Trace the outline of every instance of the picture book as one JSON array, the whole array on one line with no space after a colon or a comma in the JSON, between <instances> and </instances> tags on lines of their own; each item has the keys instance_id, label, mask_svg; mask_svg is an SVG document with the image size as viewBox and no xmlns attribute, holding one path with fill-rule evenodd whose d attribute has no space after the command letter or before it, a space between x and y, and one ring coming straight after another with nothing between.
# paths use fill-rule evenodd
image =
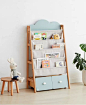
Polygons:
<instances>
[{"instance_id":1,"label":"picture book","mask_svg":"<svg viewBox=\"0 0 86 105\"><path fill-rule=\"evenodd\" d=\"M41 40L41 33L34 33L33 38L33 40Z\"/></svg>"},{"instance_id":2,"label":"picture book","mask_svg":"<svg viewBox=\"0 0 86 105\"><path fill-rule=\"evenodd\" d=\"M56 58L60 57L60 53L58 52L54 53L47 53L45 54L45 58Z\"/></svg>"},{"instance_id":3,"label":"picture book","mask_svg":"<svg viewBox=\"0 0 86 105\"><path fill-rule=\"evenodd\" d=\"M35 50L39 50L43 49L43 44L36 44L34 45L35 49Z\"/></svg>"},{"instance_id":4,"label":"picture book","mask_svg":"<svg viewBox=\"0 0 86 105\"><path fill-rule=\"evenodd\" d=\"M46 40L47 36L47 33L41 33L41 38L42 40Z\"/></svg>"},{"instance_id":5,"label":"picture book","mask_svg":"<svg viewBox=\"0 0 86 105\"><path fill-rule=\"evenodd\" d=\"M59 61L57 62L56 63L56 67L60 67L64 66L64 62L63 61Z\"/></svg>"},{"instance_id":6,"label":"picture book","mask_svg":"<svg viewBox=\"0 0 86 105\"><path fill-rule=\"evenodd\" d=\"M47 60L47 58L37 58L37 69L42 68L42 62L43 60Z\"/></svg>"},{"instance_id":7,"label":"picture book","mask_svg":"<svg viewBox=\"0 0 86 105\"><path fill-rule=\"evenodd\" d=\"M50 67L50 61L48 60L43 60L42 63L42 68L46 68Z\"/></svg>"}]
</instances>

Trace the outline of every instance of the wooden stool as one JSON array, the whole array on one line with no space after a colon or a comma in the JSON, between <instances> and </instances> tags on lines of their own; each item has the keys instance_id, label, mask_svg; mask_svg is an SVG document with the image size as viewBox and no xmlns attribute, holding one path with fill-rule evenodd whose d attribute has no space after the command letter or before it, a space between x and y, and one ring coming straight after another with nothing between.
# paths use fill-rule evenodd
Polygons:
<instances>
[{"instance_id":1,"label":"wooden stool","mask_svg":"<svg viewBox=\"0 0 86 105\"><path fill-rule=\"evenodd\" d=\"M13 80L9 77L5 77L1 78L1 81L3 81L2 90L1 91L1 95L3 95L4 91L5 82L8 82L8 93L10 89L9 89L11 86L11 96L13 96L13 82L15 82L16 86L17 93L19 93L19 90L17 80Z\"/></svg>"}]
</instances>

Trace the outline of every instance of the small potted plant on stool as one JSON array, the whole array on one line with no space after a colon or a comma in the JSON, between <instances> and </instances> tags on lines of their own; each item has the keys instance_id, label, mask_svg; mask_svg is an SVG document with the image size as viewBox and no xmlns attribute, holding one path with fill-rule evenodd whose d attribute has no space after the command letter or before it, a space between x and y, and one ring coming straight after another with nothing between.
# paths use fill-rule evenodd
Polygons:
<instances>
[{"instance_id":1,"label":"small potted plant on stool","mask_svg":"<svg viewBox=\"0 0 86 105\"><path fill-rule=\"evenodd\" d=\"M82 70L82 80L85 86L86 86L86 44L80 44L80 48L84 51L84 58L81 58L81 54L77 53L75 53L76 55L73 61L73 64L76 64L76 68L80 70L81 72Z\"/></svg>"}]
</instances>

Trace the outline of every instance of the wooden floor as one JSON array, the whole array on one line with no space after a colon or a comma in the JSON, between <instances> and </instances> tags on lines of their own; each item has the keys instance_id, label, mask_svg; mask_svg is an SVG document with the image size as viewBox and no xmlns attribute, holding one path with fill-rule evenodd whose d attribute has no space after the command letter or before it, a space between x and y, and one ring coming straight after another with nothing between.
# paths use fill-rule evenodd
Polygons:
<instances>
[{"instance_id":1,"label":"wooden floor","mask_svg":"<svg viewBox=\"0 0 86 105\"><path fill-rule=\"evenodd\" d=\"M14 92L13 96L10 96L10 92L9 94L6 90L3 95L0 95L0 105L2 104L6 105L4 104L21 104L25 105L23 104L35 105L39 105L43 104L46 105L50 104L48 105L52 104L50 105L65 104L86 104L86 85L85 87L82 83L78 83L76 84L71 84L71 89L62 89L56 90L44 91L35 93L34 94L32 89L22 89L21 88L20 93L16 93L16 90L14 90Z\"/></svg>"}]
</instances>

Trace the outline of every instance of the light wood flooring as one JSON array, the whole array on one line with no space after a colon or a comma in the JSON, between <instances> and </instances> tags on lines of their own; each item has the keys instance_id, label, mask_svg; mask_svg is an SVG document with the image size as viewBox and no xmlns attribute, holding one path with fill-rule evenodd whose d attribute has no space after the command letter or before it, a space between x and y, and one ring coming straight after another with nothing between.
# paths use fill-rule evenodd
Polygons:
<instances>
[{"instance_id":1,"label":"light wood flooring","mask_svg":"<svg viewBox=\"0 0 86 105\"><path fill-rule=\"evenodd\" d=\"M10 92L9 94L6 90L3 95L0 95L0 105L2 104L6 105L4 104L19 104L26 105L24 104L33 105L55 105L59 104L57 105L62 104L74 104L72 105L77 104L86 104L86 86L85 86L81 83L74 83L76 84L71 84L71 89L63 89L55 90L45 91L34 93L32 89L22 89L21 88L20 93L16 93L16 90L14 90L13 96L10 96Z\"/></svg>"}]
</instances>

